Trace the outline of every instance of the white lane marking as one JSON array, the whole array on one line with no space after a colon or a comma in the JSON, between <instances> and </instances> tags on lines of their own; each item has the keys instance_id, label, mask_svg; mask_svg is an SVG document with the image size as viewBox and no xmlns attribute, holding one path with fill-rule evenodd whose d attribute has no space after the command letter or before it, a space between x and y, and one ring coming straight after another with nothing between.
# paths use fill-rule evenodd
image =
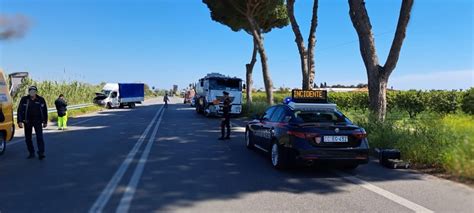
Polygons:
<instances>
[{"instance_id":1,"label":"white lane marking","mask_svg":"<svg viewBox=\"0 0 474 213\"><path fill-rule=\"evenodd\" d=\"M124 213L128 212L137 187L142 175L147 161L153 144L155 143L155 138L163 116L165 112L162 112L157 122L145 148L130 180L121 199L116 211L118 213Z\"/></svg>"},{"instance_id":2,"label":"white lane marking","mask_svg":"<svg viewBox=\"0 0 474 213\"><path fill-rule=\"evenodd\" d=\"M349 176L346 174L339 172L335 172L336 174L349 181L369 190L386 198L401 205L410 209L416 212L421 212L428 213L435 212L418 204L417 204L397 195L367 182L363 180L353 176ZM241 126L234 123L231 124L238 127L242 127ZM259 149L260 147L255 146Z\"/></svg>"},{"instance_id":3,"label":"white lane marking","mask_svg":"<svg viewBox=\"0 0 474 213\"><path fill-rule=\"evenodd\" d=\"M89 211L90 213L97 212L102 212L104 208L108 202L114 191L116 190L117 186L123 177L128 168L132 162L135 156L149 132L159 115L165 108L161 107L154 116L152 120L147 127L137 142L124 160L121 165L107 185L102 192L93 205Z\"/></svg>"},{"instance_id":4,"label":"white lane marking","mask_svg":"<svg viewBox=\"0 0 474 213\"><path fill-rule=\"evenodd\" d=\"M388 199L399 204L416 212L430 213L434 212L434 211L417 204L395 194L383 189L363 180L353 176L348 176L348 174L343 173L339 172L335 172L336 174L349 181L362 187L371 191Z\"/></svg>"}]
</instances>

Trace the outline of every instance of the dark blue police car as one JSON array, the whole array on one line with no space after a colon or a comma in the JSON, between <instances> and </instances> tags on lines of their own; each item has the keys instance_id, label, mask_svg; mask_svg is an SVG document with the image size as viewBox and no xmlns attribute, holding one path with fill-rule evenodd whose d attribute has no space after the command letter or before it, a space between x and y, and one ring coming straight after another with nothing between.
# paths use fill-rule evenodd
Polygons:
<instances>
[{"instance_id":1,"label":"dark blue police car","mask_svg":"<svg viewBox=\"0 0 474 213\"><path fill-rule=\"evenodd\" d=\"M265 113L247 124L245 136L246 144L247 148L252 149L256 148L270 154L273 167L279 169L288 167L295 163L302 162L311 165L316 162L331 163L336 163L343 166L348 169L355 169L358 165L367 163L369 150L367 135L364 129L355 125L337 109L336 105L327 102L327 91L321 90L293 90L291 98L285 99L284 104L272 106L267 109Z\"/></svg>"}]
</instances>

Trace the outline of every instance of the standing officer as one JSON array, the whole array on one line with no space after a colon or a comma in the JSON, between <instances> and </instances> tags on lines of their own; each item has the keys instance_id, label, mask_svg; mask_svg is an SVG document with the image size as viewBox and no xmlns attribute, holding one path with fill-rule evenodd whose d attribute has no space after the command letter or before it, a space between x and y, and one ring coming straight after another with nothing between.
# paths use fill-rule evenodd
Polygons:
<instances>
[{"instance_id":1,"label":"standing officer","mask_svg":"<svg viewBox=\"0 0 474 213\"><path fill-rule=\"evenodd\" d=\"M65 130L67 127L67 118L68 120L67 113L67 103L65 99L63 94L60 94L58 98L55 102L55 106L57 111L58 117L58 129L61 130Z\"/></svg>"},{"instance_id":2,"label":"standing officer","mask_svg":"<svg viewBox=\"0 0 474 213\"><path fill-rule=\"evenodd\" d=\"M170 101L168 95L168 93L165 93L165 95L163 99L163 100L165 103L164 108L168 108L168 102Z\"/></svg>"},{"instance_id":3,"label":"standing officer","mask_svg":"<svg viewBox=\"0 0 474 213\"><path fill-rule=\"evenodd\" d=\"M221 137L218 139L221 140L230 139L230 135L231 131L230 126L230 115L231 105L231 101L229 97L229 93L225 91L222 93L224 94L223 109L223 117L221 123ZM227 128L227 133L225 137L224 138L225 132L225 128Z\"/></svg>"},{"instance_id":4,"label":"standing officer","mask_svg":"<svg viewBox=\"0 0 474 213\"><path fill-rule=\"evenodd\" d=\"M38 156L40 160L45 158L44 152L45 152L43 136L43 128L47 127L48 118L47 107L45 100L41 96L37 95L37 91L38 91L36 86L30 86L28 90L29 95L22 97L19 104L17 114L17 121L19 128L25 128L25 139L29 154L27 158L31 159L35 157L35 151L32 140L32 131L34 127L36 135L38 150Z\"/></svg>"}]
</instances>

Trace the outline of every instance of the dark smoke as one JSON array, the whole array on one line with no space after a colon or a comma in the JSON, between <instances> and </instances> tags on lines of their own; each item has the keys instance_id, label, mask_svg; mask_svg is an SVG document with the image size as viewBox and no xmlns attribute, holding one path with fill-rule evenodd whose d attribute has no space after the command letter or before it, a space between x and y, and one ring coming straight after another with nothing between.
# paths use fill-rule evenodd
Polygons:
<instances>
[{"instance_id":1,"label":"dark smoke","mask_svg":"<svg viewBox=\"0 0 474 213\"><path fill-rule=\"evenodd\" d=\"M22 15L9 16L3 15L0 14L0 40L6 40L23 37L29 29L30 23L27 17Z\"/></svg>"}]
</instances>

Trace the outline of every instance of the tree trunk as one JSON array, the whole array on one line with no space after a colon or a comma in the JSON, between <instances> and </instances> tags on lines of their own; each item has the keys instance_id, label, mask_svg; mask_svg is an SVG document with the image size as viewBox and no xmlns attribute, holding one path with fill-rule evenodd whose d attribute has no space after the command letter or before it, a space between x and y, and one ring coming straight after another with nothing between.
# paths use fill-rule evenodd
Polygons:
<instances>
[{"instance_id":1,"label":"tree trunk","mask_svg":"<svg viewBox=\"0 0 474 213\"><path fill-rule=\"evenodd\" d=\"M388 79L388 77L381 75L380 76L382 67L378 67L377 70L370 71L373 73L378 73L378 76L370 76L368 80L369 100L369 109L375 118L380 121L384 121L385 119L387 105L386 94Z\"/></svg>"},{"instance_id":2,"label":"tree trunk","mask_svg":"<svg viewBox=\"0 0 474 213\"><path fill-rule=\"evenodd\" d=\"M295 0L287 0L287 10L290 21L292 28L293 31L295 35L295 40L300 56L301 65L302 77L302 89L310 89L310 76L308 70L308 53L305 47L304 41L298 24L294 15L294 6Z\"/></svg>"},{"instance_id":3,"label":"tree trunk","mask_svg":"<svg viewBox=\"0 0 474 213\"><path fill-rule=\"evenodd\" d=\"M316 36L315 34L318 23L318 0L314 0L310 30L308 38L308 67L309 87L312 88L314 87L315 71L315 55L314 51L315 51L316 40Z\"/></svg>"},{"instance_id":4,"label":"tree trunk","mask_svg":"<svg viewBox=\"0 0 474 213\"><path fill-rule=\"evenodd\" d=\"M402 5L395 35L386 63L383 67L379 64L375 46L371 23L366 9L364 0L349 0L349 5L350 9L349 14L354 27L356 29L359 39L360 50L366 69L368 78L369 100L369 108L379 121L384 121L386 113L386 88L389 77L395 68L398 60L402 44L406 34L406 30L409 20L414 0L402 0Z\"/></svg>"},{"instance_id":5,"label":"tree trunk","mask_svg":"<svg viewBox=\"0 0 474 213\"><path fill-rule=\"evenodd\" d=\"M270 105L274 104L273 103L273 84L270 75L267 61L267 57L266 52L264 48L263 39L261 36L257 41L258 45L258 50L262 67L263 78L266 92L267 99L267 103Z\"/></svg>"},{"instance_id":6,"label":"tree trunk","mask_svg":"<svg viewBox=\"0 0 474 213\"><path fill-rule=\"evenodd\" d=\"M273 103L273 85L269 71L269 67L268 69L266 50L265 52L263 37L260 31L260 28L252 16L247 16L247 18L251 27L252 34L257 44L258 54L259 52L262 68L263 78L265 87L267 102L270 105L274 104Z\"/></svg>"},{"instance_id":7,"label":"tree trunk","mask_svg":"<svg viewBox=\"0 0 474 213\"><path fill-rule=\"evenodd\" d=\"M257 44L255 39L253 39L253 51L251 61L247 64L246 65L246 88L247 104L248 110L251 106L252 102L252 96L253 80L252 76L253 72L253 69L256 62L257 50Z\"/></svg>"}]
</instances>

